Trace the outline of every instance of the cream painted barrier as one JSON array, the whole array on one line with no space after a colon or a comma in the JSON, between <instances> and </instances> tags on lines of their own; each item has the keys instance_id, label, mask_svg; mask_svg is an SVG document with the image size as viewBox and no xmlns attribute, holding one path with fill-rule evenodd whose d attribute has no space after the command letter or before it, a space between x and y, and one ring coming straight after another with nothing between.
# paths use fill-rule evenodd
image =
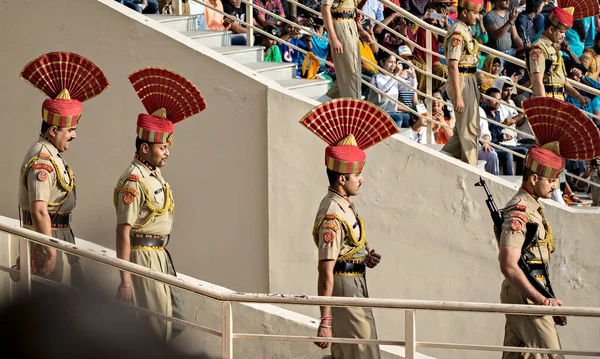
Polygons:
<instances>
[{"instance_id":1,"label":"cream painted barrier","mask_svg":"<svg viewBox=\"0 0 600 359\"><path fill-rule=\"evenodd\" d=\"M415 144L398 135L368 150L361 195L354 198L358 212L365 220L369 245L383 255L382 263L367 274L371 297L386 298L498 302L502 279L497 260L497 250L483 190L473 186L481 174L486 179L498 205L503 206L517 190L516 186L497 177L493 177L423 146ZM327 188L324 160L325 143L297 123L305 109L286 108L276 105L287 100L286 95L269 91L269 131L275 135L269 136L269 230L270 292L316 294L317 256L311 233L317 208ZM600 226L598 210L574 210L547 204L546 213L553 228L558 249L553 256L551 274L556 293L568 306L600 306L600 265L597 261L600 245L597 239ZM502 315L473 315L419 312L417 318L417 337L422 340L502 345L504 320ZM573 318L568 326L559 330L565 349L592 349L597 342L600 322ZM384 339L404 328L404 317L399 313L375 309L379 336ZM497 358L497 354L421 349L423 353L442 358ZM302 312L314 316L318 315L314 308L303 308Z\"/></svg>"}]
</instances>

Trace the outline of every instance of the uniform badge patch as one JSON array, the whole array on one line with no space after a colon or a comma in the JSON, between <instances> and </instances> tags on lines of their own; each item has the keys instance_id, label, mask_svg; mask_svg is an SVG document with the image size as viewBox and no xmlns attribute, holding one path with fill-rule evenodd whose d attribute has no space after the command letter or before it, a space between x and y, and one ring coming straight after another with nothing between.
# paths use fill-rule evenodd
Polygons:
<instances>
[{"instance_id":1,"label":"uniform badge patch","mask_svg":"<svg viewBox=\"0 0 600 359\"><path fill-rule=\"evenodd\" d=\"M31 169L36 170L42 169L50 173L52 173L54 170L55 169L51 166L47 164L43 163L38 163L31 166Z\"/></svg>"},{"instance_id":2,"label":"uniform badge patch","mask_svg":"<svg viewBox=\"0 0 600 359\"><path fill-rule=\"evenodd\" d=\"M511 224L511 229L514 231L520 231L522 229L522 225L520 221L514 218Z\"/></svg>"},{"instance_id":3,"label":"uniform badge patch","mask_svg":"<svg viewBox=\"0 0 600 359\"><path fill-rule=\"evenodd\" d=\"M510 214L510 217L518 218L522 220L522 221L526 223L530 221L524 213L516 212Z\"/></svg>"},{"instance_id":4,"label":"uniform badge patch","mask_svg":"<svg viewBox=\"0 0 600 359\"><path fill-rule=\"evenodd\" d=\"M44 170L43 170L38 173L37 178L40 182L43 182L47 180L48 176L48 172Z\"/></svg>"},{"instance_id":5,"label":"uniform badge patch","mask_svg":"<svg viewBox=\"0 0 600 359\"><path fill-rule=\"evenodd\" d=\"M538 61L541 53L541 50L538 48L533 48L530 53L531 57L534 61Z\"/></svg>"},{"instance_id":6,"label":"uniform badge patch","mask_svg":"<svg viewBox=\"0 0 600 359\"><path fill-rule=\"evenodd\" d=\"M327 220L333 220L337 218L335 214L325 214L324 219Z\"/></svg>"},{"instance_id":7,"label":"uniform badge patch","mask_svg":"<svg viewBox=\"0 0 600 359\"><path fill-rule=\"evenodd\" d=\"M135 198L133 194L129 192L128 192L123 195L123 201L125 204L129 204L133 203L134 199Z\"/></svg>"},{"instance_id":8,"label":"uniform badge patch","mask_svg":"<svg viewBox=\"0 0 600 359\"><path fill-rule=\"evenodd\" d=\"M453 47L456 47L460 45L460 39L457 38L453 38L451 43Z\"/></svg>"},{"instance_id":9,"label":"uniform badge patch","mask_svg":"<svg viewBox=\"0 0 600 359\"><path fill-rule=\"evenodd\" d=\"M338 225L332 222L328 222L326 223L325 223L321 226L325 229L330 229L334 231L335 232L337 232L339 229Z\"/></svg>"},{"instance_id":10,"label":"uniform badge patch","mask_svg":"<svg viewBox=\"0 0 600 359\"><path fill-rule=\"evenodd\" d=\"M333 231L327 230L329 231L325 231L323 235L323 238L326 243L330 243L333 242L335 236Z\"/></svg>"}]
</instances>

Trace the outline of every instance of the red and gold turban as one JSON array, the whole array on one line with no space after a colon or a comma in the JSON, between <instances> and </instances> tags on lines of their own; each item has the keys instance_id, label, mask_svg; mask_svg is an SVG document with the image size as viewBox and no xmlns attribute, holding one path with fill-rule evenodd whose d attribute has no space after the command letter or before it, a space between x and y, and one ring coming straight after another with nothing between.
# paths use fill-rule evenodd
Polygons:
<instances>
[{"instance_id":1,"label":"red and gold turban","mask_svg":"<svg viewBox=\"0 0 600 359\"><path fill-rule=\"evenodd\" d=\"M553 98L543 97L536 97L523 102L523 108L526 116L536 137L537 145L530 149L525 159L525 166L540 176L555 179L565 168L565 159L584 160L595 158L600 155L600 133L595 125L582 111L570 104Z\"/></svg>"},{"instance_id":2,"label":"red and gold turban","mask_svg":"<svg viewBox=\"0 0 600 359\"><path fill-rule=\"evenodd\" d=\"M198 113L206 108L205 100L196 86L185 78L169 70L149 67L137 71L129 75L129 79L142 103L149 114L139 114L137 124L137 137L149 143L171 143L174 130L174 124Z\"/></svg>"},{"instance_id":3,"label":"red and gold turban","mask_svg":"<svg viewBox=\"0 0 600 359\"><path fill-rule=\"evenodd\" d=\"M576 20L597 15L600 13L600 7L597 0L559 0L557 6L553 8L549 14L548 18L551 24L563 31L565 31L572 27L574 20Z\"/></svg>"},{"instance_id":4,"label":"red and gold turban","mask_svg":"<svg viewBox=\"0 0 600 359\"><path fill-rule=\"evenodd\" d=\"M103 73L94 63L82 56L68 52L53 52L42 55L27 64L21 72L20 76L51 98L45 100L42 106L42 117L43 121L52 125L65 128L77 126L82 113L82 103L98 95L108 88L109 84Z\"/></svg>"},{"instance_id":5,"label":"red and gold turban","mask_svg":"<svg viewBox=\"0 0 600 359\"><path fill-rule=\"evenodd\" d=\"M369 102L351 99L335 99L322 104L316 107L303 117L300 123L326 142L329 146L325 149L325 166L335 172L345 174L360 173L365 165L366 159L365 149L380 142L399 131L394 121L382 110Z\"/></svg>"}]
</instances>

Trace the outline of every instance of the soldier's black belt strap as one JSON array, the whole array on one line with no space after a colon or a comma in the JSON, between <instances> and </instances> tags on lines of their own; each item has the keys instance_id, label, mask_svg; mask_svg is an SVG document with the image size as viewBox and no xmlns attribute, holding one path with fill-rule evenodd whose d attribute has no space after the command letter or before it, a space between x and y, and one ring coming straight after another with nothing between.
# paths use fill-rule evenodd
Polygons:
<instances>
[{"instance_id":1,"label":"soldier's black belt strap","mask_svg":"<svg viewBox=\"0 0 600 359\"><path fill-rule=\"evenodd\" d=\"M69 228L70 224L71 216L71 212L67 213L49 213L51 220L51 228ZM33 226L31 212L27 210L22 210L22 221L24 226Z\"/></svg>"},{"instance_id":2,"label":"soldier's black belt strap","mask_svg":"<svg viewBox=\"0 0 600 359\"><path fill-rule=\"evenodd\" d=\"M354 19L356 16L356 12L352 11L353 12L333 12L331 15L333 20L348 19Z\"/></svg>"},{"instance_id":3,"label":"soldier's black belt strap","mask_svg":"<svg viewBox=\"0 0 600 359\"><path fill-rule=\"evenodd\" d=\"M334 267L334 274L337 273L349 273L364 274L366 270L366 265L363 263L354 263L340 262L336 262L335 266Z\"/></svg>"},{"instance_id":4,"label":"soldier's black belt strap","mask_svg":"<svg viewBox=\"0 0 600 359\"><path fill-rule=\"evenodd\" d=\"M558 93L562 94L564 91L564 87L562 86L559 87L550 85L545 85L544 87L546 92L549 93Z\"/></svg>"},{"instance_id":5,"label":"soldier's black belt strap","mask_svg":"<svg viewBox=\"0 0 600 359\"><path fill-rule=\"evenodd\" d=\"M459 73L464 74L475 74L477 71L477 67L476 65L470 66L468 66L458 65Z\"/></svg>"},{"instance_id":6,"label":"soldier's black belt strap","mask_svg":"<svg viewBox=\"0 0 600 359\"><path fill-rule=\"evenodd\" d=\"M160 236L141 234L131 234L130 237L130 246L133 247L161 248L163 248L167 245L168 241L168 236Z\"/></svg>"}]
</instances>

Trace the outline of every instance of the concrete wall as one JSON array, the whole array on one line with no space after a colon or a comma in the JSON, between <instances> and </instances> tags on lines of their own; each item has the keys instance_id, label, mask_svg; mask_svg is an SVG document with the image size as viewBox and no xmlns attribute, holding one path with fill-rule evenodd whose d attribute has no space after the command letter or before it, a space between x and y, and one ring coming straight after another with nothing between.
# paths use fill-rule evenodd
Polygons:
<instances>
[{"instance_id":1,"label":"concrete wall","mask_svg":"<svg viewBox=\"0 0 600 359\"><path fill-rule=\"evenodd\" d=\"M133 157L137 115L144 109L127 79L128 74L141 67L158 66L172 69L193 81L203 93L208 105L207 111L178 124L168 165L163 170L174 191L176 206L176 220L170 247L178 269L194 276L239 290L268 291L267 214L267 85L258 81L249 73L233 69L237 64L150 20L111 0L95 1L63 0L44 1L34 0L15 1L0 0L0 43L4 44L0 63L0 106L3 110L4 139L0 144L0 189L0 215L17 218L17 179L25 151L38 137L41 120L40 108L45 96L18 77L20 71L29 61L48 51L72 51L92 59L105 73L112 86L104 94L84 104L84 114L78 130L78 136L65 156L74 169L78 187L78 202L73 222L76 235L114 249L115 215L111 194L118 179Z\"/></svg>"},{"instance_id":2,"label":"concrete wall","mask_svg":"<svg viewBox=\"0 0 600 359\"><path fill-rule=\"evenodd\" d=\"M367 151L367 164L363 173L365 180L360 195L354 198L358 212L365 220L369 245L383 255L381 264L368 275L370 296L375 297L498 303L502 276L499 270L497 258L498 249L493 235L483 190L473 186L481 174L486 178L499 206L503 206L517 190L516 186L498 178L492 179L481 171L474 171L461 163L396 136ZM301 110L293 113L286 109L289 121L270 121L269 130L280 135L270 137L270 203L270 283L272 292L316 294L317 252L311 238L311 231L318 204L326 192L327 182L323 160L325 144L307 130L295 131ZM596 240L600 228L598 210L571 210L548 204L546 214L553 228L558 249L554 255L551 271L556 294L569 306L600 306L599 281L600 266L596 260L600 245ZM417 340L502 345L504 319L501 315L427 312L417 312ZM596 334L600 328L600 322L592 319L570 318L569 326L559 329L564 348L597 349ZM404 336L403 311L375 310L380 339L398 339ZM437 350L421 350L426 354L447 358L496 358L498 354ZM317 316L316 308L303 308L301 312ZM284 118L284 110L274 106L269 109Z\"/></svg>"}]
</instances>

